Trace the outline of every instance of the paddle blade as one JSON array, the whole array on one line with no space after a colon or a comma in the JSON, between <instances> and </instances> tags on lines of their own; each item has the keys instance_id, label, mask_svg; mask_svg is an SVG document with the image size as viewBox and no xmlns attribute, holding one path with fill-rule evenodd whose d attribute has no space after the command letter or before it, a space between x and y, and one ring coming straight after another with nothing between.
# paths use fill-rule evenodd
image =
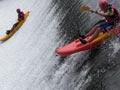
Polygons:
<instances>
[{"instance_id":1,"label":"paddle blade","mask_svg":"<svg viewBox=\"0 0 120 90\"><path fill-rule=\"evenodd\" d=\"M80 7L80 11L83 12L87 12L91 11L91 8L88 6L84 5Z\"/></svg>"}]
</instances>

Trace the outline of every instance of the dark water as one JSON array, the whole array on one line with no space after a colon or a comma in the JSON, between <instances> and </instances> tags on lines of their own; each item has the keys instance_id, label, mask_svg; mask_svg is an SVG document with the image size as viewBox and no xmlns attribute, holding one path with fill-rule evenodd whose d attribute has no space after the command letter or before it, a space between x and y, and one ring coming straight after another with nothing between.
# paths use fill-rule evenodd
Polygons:
<instances>
[{"instance_id":1,"label":"dark water","mask_svg":"<svg viewBox=\"0 0 120 90\"><path fill-rule=\"evenodd\" d=\"M90 82L86 84L84 88L79 87L79 88L75 89L75 87L71 89L69 87L69 90L107 90L120 90L120 86L119 81L120 83L119 76L120 76L119 72L120 68L119 60L119 47L116 45L119 45L119 37L115 37L108 41L102 45L97 47L96 49L92 50L87 53L88 55L86 59L82 59L84 60L83 64L81 61L79 61L76 63L76 67L77 71L74 72L82 72L83 69L83 71L87 68L85 67L89 67L89 71L88 72L85 76L84 80L90 79L88 78L91 77L91 81ZM93 24L99 20L99 17L95 15L90 15L83 13L82 14L79 10L79 7L85 2L78 0L65 0L61 1L53 0L57 5L58 7L59 8L55 10L60 13L59 18L60 25L59 28L59 32L63 34L60 34L59 37L62 37L64 34L65 36L64 42L65 41L70 41L78 37L80 33L85 33L91 28ZM95 5L91 7L98 8L97 6L97 1L86 1L85 3L89 4L90 5ZM117 8L120 5L117 0L113 1L110 2L116 4ZM79 76L81 78L80 73L77 73ZM85 53L84 57L86 55ZM96 3L96 4L92 4L95 3ZM68 58L67 60L69 60ZM81 62L82 64L80 64ZM93 19L95 20L92 20ZM76 85L77 87L77 84Z\"/></svg>"}]
</instances>

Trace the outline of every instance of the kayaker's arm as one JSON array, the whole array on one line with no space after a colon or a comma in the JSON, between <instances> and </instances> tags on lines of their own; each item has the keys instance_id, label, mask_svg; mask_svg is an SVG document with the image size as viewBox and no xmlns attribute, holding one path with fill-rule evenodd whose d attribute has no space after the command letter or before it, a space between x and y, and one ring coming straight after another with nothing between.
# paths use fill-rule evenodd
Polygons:
<instances>
[{"instance_id":1,"label":"kayaker's arm","mask_svg":"<svg viewBox=\"0 0 120 90\"><path fill-rule=\"evenodd\" d=\"M109 12L105 13L99 12L94 12L97 14L104 17L110 16L114 15L114 12Z\"/></svg>"},{"instance_id":2,"label":"kayaker's arm","mask_svg":"<svg viewBox=\"0 0 120 90\"><path fill-rule=\"evenodd\" d=\"M96 11L91 10L91 12L99 15L105 17L109 16L113 16L114 14L114 10L113 9L109 9L106 13L102 12Z\"/></svg>"}]
</instances>

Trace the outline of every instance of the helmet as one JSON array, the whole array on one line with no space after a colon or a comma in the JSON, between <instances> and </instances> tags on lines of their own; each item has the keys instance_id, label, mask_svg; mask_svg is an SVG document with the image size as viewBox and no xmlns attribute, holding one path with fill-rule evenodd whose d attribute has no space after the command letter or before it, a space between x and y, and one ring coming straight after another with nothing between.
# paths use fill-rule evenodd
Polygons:
<instances>
[{"instance_id":1,"label":"helmet","mask_svg":"<svg viewBox=\"0 0 120 90\"><path fill-rule=\"evenodd\" d=\"M18 12L18 14L21 10L19 8L15 10Z\"/></svg>"},{"instance_id":2,"label":"helmet","mask_svg":"<svg viewBox=\"0 0 120 90\"><path fill-rule=\"evenodd\" d=\"M101 9L101 10L106 11L108 7L109 3L108 4L108 0L99 0L99 5Z\"/></svg>"}]
</instances>

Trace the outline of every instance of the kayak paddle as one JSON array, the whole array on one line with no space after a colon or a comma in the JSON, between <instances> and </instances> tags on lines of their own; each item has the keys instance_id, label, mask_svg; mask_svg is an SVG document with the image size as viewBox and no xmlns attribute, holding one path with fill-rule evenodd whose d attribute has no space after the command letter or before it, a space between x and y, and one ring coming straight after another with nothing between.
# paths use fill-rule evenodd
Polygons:
<instances>
[{"instance_id":1,"label":"kayak paddle","mask_svg":"<svg viewBox=\"0 0 120 90\"><path fill-rule=\"evenodd\" d=\"M95 12L88 6L84 5L80 7L80 11L83 12Z\"/></svg>"}]
</instances>

